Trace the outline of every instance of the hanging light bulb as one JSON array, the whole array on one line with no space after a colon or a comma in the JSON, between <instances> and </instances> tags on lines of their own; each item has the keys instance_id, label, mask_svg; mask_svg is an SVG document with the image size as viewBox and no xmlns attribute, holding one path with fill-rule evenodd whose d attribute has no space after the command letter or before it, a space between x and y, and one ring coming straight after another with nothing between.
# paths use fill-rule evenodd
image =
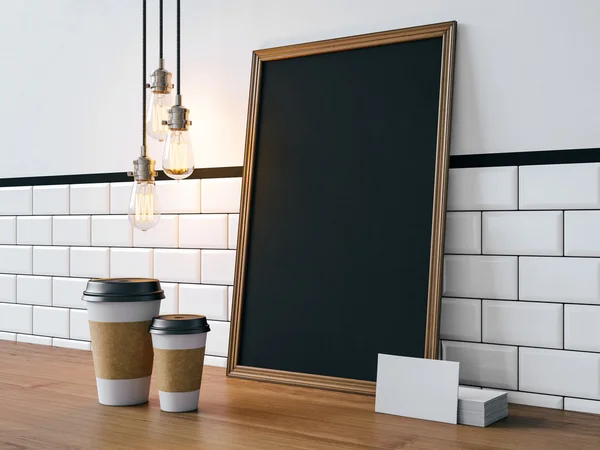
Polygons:
<instances>
[{"instance_id":1,"label":"hanging light bulb","mask_svg":"<svg viewBox=\"0 0 600 450\"><path fill-rule=\"evenodd\" d=\"M189 110L181 106L181 96L177 95L176 105L171 108L169 112L169 120L164 123L169 125L169 130L163 155L162 163L163 171L171 178L178 180L186 178L194 171L194 156L192 144L189 135L188 127L192 123L188 120Z\"/></svg>"},{"instance_id":2,"label":"hanging light bulb","mask_svg":"<svg viewBox=\"0 0 600 450\"><path fill-rule=\"evenodd\" d=\"M142 45L143 49L142 64L142 139L141 154L137 159L133 161L134 167L134 171L127 174L134 177L133 187L128 212L129 221L136 228L146 231L156 226L160 220L160 213L156 202L154 181L157 174L155 170L155 161L151 159L147 156L146 143L146 121L144 116L146 111L146 83L145 79L146 69L146 0L143 0L143 18Z\"/></svg>"},{"instance_id":3,"label":"hanging light bulb","mask_svg":"<svg viewBox=\"0 0 600 450\"><path fill-rule=\"evenodd\" d=\"M162 121L163 125L168 125L169 129L162 160L162 167L165 174L172 179L180 180L188 177L194 172L194 155L191 141L189 135L188 128L192 124L189 118L189 110L182 106L181 86L180 29L180 0L177 0L177 93L175 105L169 109L168 120Z\"/></svg>"},{"instance_id":4,"label":"hanging light bulb","mask_svg":"<svg viewBox=\"0 0 600 450\"><path fill-rule=\"evenodd\" d=\"M168 118L168 113L173 104L171 90L172 86L171 81L171 73L164 69L164 59L160 58L160 67L151 74L152 83L148 86L151 90L151 94L146 119L148 135L153 138L161 142L165 141L169 129L168 126L163 124Z\"/></svg>"},{"instance_id":5,"label":"hanging light bulb","mask_svg":"<svg viewBox=\"0 0 600 450\"><path fill-rule=\"evenodd\" d=\"M151 94L146 119L148 135L154 139L163 142L167 136L168 127L162 123L168 119L168 111L173 105L173 100L171 90L173 87L171 80L172 74L165 69L165 62L163 56L163 0L159 0L159 68L154 71L151 75L151 82L148 86L151 90Z\"/></svg>"},{"instance_id":6,"label":"hanging light bulb","mask_svg":"<svg viewBox=\"0 0 600 450\"><path fill-rule=\"evenodd\" d=\"M135 172L134 173L135 180L132 191L129 204L128 215L131 225L145 232L159 224L160 218L160 212L156 200L154 179L156 175L154 168L154 161L146 157L141 156L138 160L134 161Z\"/></svg>"},{"instance_id":7,"label":"hanging light bulb","mask_svg":"<svg viewBox=\"0 0 600 450\"><path fill-rule=\"evenodd\" d=\"M156 210L155 201L155 187L154 183L148 182L135 182L132 191L128 215L130 223L137 228L146 231L156 226L160 220L160 213Z\"/></svg>"}]
</instances>

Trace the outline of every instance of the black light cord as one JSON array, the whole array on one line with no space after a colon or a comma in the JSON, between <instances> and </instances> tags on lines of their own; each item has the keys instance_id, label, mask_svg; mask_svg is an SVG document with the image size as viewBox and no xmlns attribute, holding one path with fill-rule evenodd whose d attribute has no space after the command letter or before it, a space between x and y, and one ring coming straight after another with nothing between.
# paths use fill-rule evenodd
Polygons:
<instances>
[{"instance_id":1,"label":"black light cord","mask_svg":"<svg viewBox=\"0 0 600 450\"><path fill-rule=\"evenodd\" d=\"M177 0L177 95L181 95L181 61L180 54L181 48L180 44L181 30L180 32L181 25L180 0Z\"/></svg>"},{"instance_id":2,"label":"black light cord","mask_svg":"<svg viewBox=\"0 0 600 450\"><path fill-rule=\"evenodd\" d=\"M163 57L163 0L159 0L159 58L162 59Z\"/></svg>"},{"instance_id":3,"label":"black light cord","mask_svg":"<svg viewBox=\"0 0 600 450\"><path fill-rule=\"evenodd\" d=\"M146 138L146 122L145 118L146 112L146 47L146 0L142 0L142 10L143 8L142 15L142 124L143 122L142 131L142 136L143 156L145 156Z\"/></svg>"}]
</instances>

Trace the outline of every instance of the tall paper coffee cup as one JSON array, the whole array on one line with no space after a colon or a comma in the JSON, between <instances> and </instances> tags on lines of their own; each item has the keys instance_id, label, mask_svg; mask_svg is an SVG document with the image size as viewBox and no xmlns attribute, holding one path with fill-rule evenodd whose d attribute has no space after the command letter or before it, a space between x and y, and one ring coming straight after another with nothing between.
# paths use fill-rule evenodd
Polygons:
<instances>
[{"instance_id":1,"label":"tall paper coffee cup","mask_svg":"<svg viewBox=\"0 0 600 450\"><path fill-rule=\"evenodd\" d=\"M89 281L83 297L87 304L91 341L99 402L104 405L121 406L140 404L148 401L153 359L153 351L149 327L153 318L159 314L160 304L164 294L159 281L154 279L94 279Z\"/></svg>"},{"instance_id":2,"label":"tall paper coffee cup","mask_svg":"<svg viewBox=\"0 0 600 450\"><path fill-rule=\"evenodd\" d=\"M197 410L198 406L207 334L210 329L205 316L180 314L182 315L165 315L155 318L150 329L155 355L156 379L158 386L161 410L169 412L184 412Z\"/></svg>"}]
</instances>

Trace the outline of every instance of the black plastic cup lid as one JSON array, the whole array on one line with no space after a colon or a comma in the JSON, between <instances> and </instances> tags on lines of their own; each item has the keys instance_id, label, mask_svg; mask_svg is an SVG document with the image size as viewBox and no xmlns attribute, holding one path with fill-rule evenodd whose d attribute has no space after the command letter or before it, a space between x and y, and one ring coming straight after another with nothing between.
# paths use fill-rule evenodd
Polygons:
<instances>
[{"instance_id":1,"label":"black plastic cup lid","mask_svg":"<svg viewBox=\"0 0 600 450\"><path fill-rule=\"evenodd\" d=\"M171 314L169 315L162 315L154 318L150 328L150 333L155 334L171 335L194 334L198 334L208 332L210 331L210 327L205 316L201 315L183 314Z\"/></svg>"},{"instance_id":2,"label":"black plastic cup lid","mask_svg":"<svg viewBox=\"0 0 600 450\"><path fill-rule=\"evenodd\" d=\"M98 279L92 279L88 281L86 289L83 293L82 300L90 302L131 302L160 300L165 298L164 292L161 288L160 281L156 279L132 278L100 278Z\"/></svg>"}]
</instances>

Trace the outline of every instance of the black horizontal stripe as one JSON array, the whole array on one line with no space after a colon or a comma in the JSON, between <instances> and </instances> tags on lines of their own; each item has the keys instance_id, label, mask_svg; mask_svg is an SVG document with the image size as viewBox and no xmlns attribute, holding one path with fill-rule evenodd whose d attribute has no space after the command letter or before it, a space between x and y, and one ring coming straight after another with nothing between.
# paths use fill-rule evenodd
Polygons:
<instances>
[{"instance_id":1,"label":"black horizontal stripe","mask_svg":"<svg viewBox=\"0 0 600 450\"><path fill-rule=\"evenodd\" d=\"M44 176L12 178L0 178L0 187L33 186L75 184L121 182L133 181L132 177L128 176L126 172L117 172L113 173L97 173L66 175ZM234 166L232 167L202 168L196 169L188 179L227 178L242 177L242 166ZM157 180L171 180L161 171L158 172Z\"/></svg>"},{"instance_id":2,"label":"black horizontal stripe","mask_svg":"<svg viewBox=\"0 0 600 450\"><path fill-rule=\"evenodd\" d=\"M535 165L558 164L587 163L593 163L600 162L600 148L589 148L585 149L551 150L502 153L460 155L454 155L450 157L450 168L496 167L503 166L522 166Z\"/></svg>"}]
</instances>

